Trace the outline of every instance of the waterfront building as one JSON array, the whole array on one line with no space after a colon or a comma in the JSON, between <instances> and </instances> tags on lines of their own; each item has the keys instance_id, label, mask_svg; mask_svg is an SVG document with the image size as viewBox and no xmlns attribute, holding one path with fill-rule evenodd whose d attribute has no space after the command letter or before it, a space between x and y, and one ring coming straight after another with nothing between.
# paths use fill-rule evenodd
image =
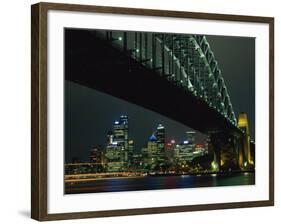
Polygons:
<instances>
[{"instance_id":1,"label":"waterfront building","mask_svg":"<svg viewBox=\"0 0 281 224\"><path fill-rule=\"evenodd\" d=\"M105 153L101 146L96 146L91 149L90 150L90 162L92 163L91 167L94 172L99 172L104 170L106 161L105 157Z\"/></svg>"},{"instance_id":2,"label":"waterfront building","mask_svg":"<svg viewBox=\"0 0 281 224\"><path fill-rule=\"evenodd\" d=\"M157 165L159 152L158 145L157 137L153 134L154 135L151 135L147 144L147 158L148 156L147 162L148 164L152 169Z\"/></svg>"},{"instance_id":3,"label":"waterfront building","mask_svg":"<svg viewBox=\"0 0 281 224\"><path fill-rule=\"evenodd\" d=\"M128 166L130 166L132 159L134 151L134 142L131 138L128 142L128 146L127 159Z\"/></svg>"},{"instance_id":4,"label":"waterfront building","mask_svg":"<svg viewBox=\"0 0 281 224\"><path fill-rule=\"evenodd\" d=\"M149 169L149 164L148 153L148 149L149 148L145 147L141 149L141 152L143 164L144 169Z\"/></svg>"},{"instance_id":5,"label":"waterfront building","mask_svg":"<svg viewBox=\"0 0 281 224\"><path fill-rule=\"evenodd\" d=\"M195 132L193 131L187 131L186 134L187 139L185 140L185 144L186 142L191 148L192 146L194 150L195 148Z\"/></svg>"},{"instance_id":6,"label":"waterfront building","mask_svg":"<svg viewBox=\"0 0 281 224\"><path fill-rule=\"evenodd\" d=\"M177 144L175 149L176 155L176 160L178 164L185 164L190 161L194 158L194 144L189 143L185 141L181 144Z\"/></svg>"},{"instance_id":7,"label":"waterfront building","mask_svg":"<svg viewBox=\"0 0 281 224\"><path fill-rule=\"evenodd\" d=\"M104 160L104 151L101 146L96 146L91 149L90 150L90 162L93 163L97 164L101 164L103 165L105 161Z\"/></svg>"},{"instance_id":8,"label":"waterfront building","mask_svg":"<svg viewBox=\"0 0 281 224\"><path fill-rule=\"evenodd\" d=\"M175 153L176 141L173 139L169 140L166 144L165 151L166 163L171 164L169 165L173 165L175 162Z\"/></svg>"},{"instance_id":9,"label":"waterfront building","mask_svg":"<svg viewBox=\"0 0 281 224\"><path fill-rule=\"evenodd\" d=\"M113 132L112 131L108 131L107 136L107 145L109 145L113 144Z\"/></svg>"},{"instance_id":10,"label":"waterfront building","mask_svg":"<svg viewBox=\"0 0 281 224\"><path fill-rule=\"evenodd\" d=\"M111 131L107 134L107 145L106 150L107 166L107 170L110 171L123 171L127 169L129 164L129 157L132 156L133 145L133 141L129 142L129 138L128 133L129 127L128 116L124 115L121 115L119 119L119 120L114 121L113 127Z\"/></svg>"},{"instance_id":11,"label":"waterfront building","mask_svg":"<svg viewBox=\"0 0 281 224\"><path fill-rule=\"evenodd\" d=\"M114 123L113 128L113 142L118 142L116 143L126 151L128 150L128 125L129 127L128 121L128 117L125 115L121 115L119 121L117 119Z\"/></svg>"},{"instance_id":12,"label":"waterfront building","mask_svg":"<svg viewBox=\"0 0 281 224\"><path fill-rule=\"evenodd\" d=\"M195 148L193 155L194 153L194 157L200 156L204 156L204 155L208 154L208 152L205 148L203 144L197 144L196 143Z\"/></svg>"},{"instance_id":13,"label":"waterfront building","mask_svg":"<svg viewBox=\"0 0 281 224\"><path fill-rule=\"evenodd\" d=\"M122 160L122 156L121 155L122 149L118 144L113 142L115 144L108 145L106 148L106 168L108 172L115 172L122 171L124 168L124 164Z\"/></svg>"},{"instance_id":14,"label":"waterfront building","mask_svg":"<svg viewBox=\"0 0 281 224\"><path fill-rule=\"evenodd\" d=\"M158 124L156 132L157 150L157 159L159 164L164 163L165 159L165 138L166 140L165 132L165 128L162 124Z\"/></svg>"},{"instance_id":15,"label":"waterfront building","mask_svg":"<svg viewBox=\"0 0 281 224\"><path fill-rule=\"evenodd\" d=\"M142 154L140 153L134 153L132 156L131 166L132 170L132 171L137 172L143 172L143 164L144 166L143 161Z\"/></svg>"}]
</instances>

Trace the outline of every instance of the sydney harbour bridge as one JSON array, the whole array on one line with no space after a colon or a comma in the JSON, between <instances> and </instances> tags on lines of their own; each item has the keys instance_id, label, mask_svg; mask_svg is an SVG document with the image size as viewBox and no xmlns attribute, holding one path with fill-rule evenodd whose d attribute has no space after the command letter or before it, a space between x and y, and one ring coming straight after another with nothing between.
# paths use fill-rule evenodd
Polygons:
<instances>
[{"instance_id":1,"label":"sydney harbour bridge","mask_svg":"<svg viewBox=\"0 0 281 224\"><path fill-rule=\"evenodd\" d=\"M254 165L250 147L250 136L247 115L242 113L236 118L229 94L220 69L206 37L201 35L135 32L95 30L83 30L78 33L74 32L69 35L64 35L67 39L65 48L71 51L65 55L65 78L83 85L106 93L151 110L177 121L195 130L202 132L210 137L210 144L214 152L214 157L219 169L224 166L226 158L222 158L222 151L233 151L232 156L235 161L238 169L246 169ZM67 28L64 32L70 32Z\"/></svg>"}]
</instances>

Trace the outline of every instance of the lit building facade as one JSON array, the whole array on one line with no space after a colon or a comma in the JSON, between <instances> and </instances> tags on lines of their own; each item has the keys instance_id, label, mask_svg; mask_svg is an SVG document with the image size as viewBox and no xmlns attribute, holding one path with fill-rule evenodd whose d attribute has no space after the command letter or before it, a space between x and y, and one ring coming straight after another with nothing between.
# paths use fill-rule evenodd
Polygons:
<instances>
[{"instance_id":1,"label":"lit building facade","mask_svg":"<svg viewBox=\"0 0 281 224\"><path fill-rule=\"evenodd\" d=\"M106 147L106 168L108 172L115 172L122 171L124 168L124 163L123 163L121 154L122 148L116 144L111 144Z\"/></svg>"},{"instance_id":2,"label":"lit building facade","mask_svg":"<svg viewBox=\"0 0 281 224\"><path fill-rule=\"evenodd\" d=\"M157 137L154 135L151 135L147 144L147 163L150 168L154 168L157 165L159 152L158 148L158 144Z\"/></svg>"},{"instance_id":3,"label":"lit building facade","mask_svg":"<svg viewBox=\"0 0 281 224\"><path fill-rule=\"evenodd\" d=\"M105 157L104 152L101 147L102 146L97 146L93 148L90 151L90 159L91 163L98 165L100 165L104 166L105 162Z\"/></svg>"},{"instance_id":4,"label":"lit building facade","mask_svg":"<svg viewBox=\"0 0 281 224\"><path fill-rule=\"evenodd\" d=\"M126 170L129 164L129 157L132 156L133 145L133 141L129 141L129 138L128 133L129 127L128 116L124 115L121 115L119 119L114 122L112 131L108 133L107 138L106 156L107 160L107 170L110 171L121 171Z\"/></svg>"},{"instance_id":5,"label":"lit building facade","mask_svg":"<svg viewBox=\"0 0 281 224\"><path fill-rule=\"evenodd\" d=\"M192 146L194 151L195 147L195 132L193 131L187 131L186 134L187 140L184 142L187 143L191 148Z\"/></svg>"},{"instance_id":6,"label":"lit building facade","mask_svg":"<svg viewBox=\"0 0 281 224\"><path fill-rule=\"evenodd\" d=\"M128 121L128 117L125 115L121 115L119 121L115 121L113 127L113 142L117 142L117 143L119 146L124 148L124 150L128 150L128 128L129 126Z\"/></svg>"},{"instance_id":7,"label":"lit building facade","mask_svg":"<svg viewBox=\"0 0 281 224\"><path fill-rule=\"evenodd\" d=\"M182 165L180 164L185 164L190 161L194 158L194 148L193 144L190 144L185 141L183 144L177 144L175 148L175 159L176 163Z\"/></svg>"},{"instance_id":8,"label":"lit building facade","mask_svg":"<svg viewBox=\"0 0 281 224\"><path fill-rule=\"evenodd\" d=\"M157 143L157 155L158 163L160 163L160 164L164 162L165 162L165 141L166 143L165 138L166 140L165 127L161 124L160 123L157 127L156 133Z\"/></svg>"}]
</instances>

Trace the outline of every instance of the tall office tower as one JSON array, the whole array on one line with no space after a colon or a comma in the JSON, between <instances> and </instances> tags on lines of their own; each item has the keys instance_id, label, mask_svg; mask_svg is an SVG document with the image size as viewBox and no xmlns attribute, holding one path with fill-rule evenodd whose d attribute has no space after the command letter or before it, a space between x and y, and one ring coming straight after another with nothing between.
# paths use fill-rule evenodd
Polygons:
<instances>
[{"instance_id":1,"label":"tall office tower","mask_svg":"<svg viewBox=\"0 0 281 224\"><path fill-rule=\"evenodd\" d=\"M134 150L133 149L133 141L129 146L128 131L128 118L126 115L122 115L119 119L114 122L113 126L112 131L108 132L107 137L106 155L107 163L107 170L110 172L122 171L126 170L129 164L128 163L128 158L130 155L130 151Z\"/></svg>"},{"instance_id":2,"label":"tall office tower","mask_svg":"<svg viewBox=\"0 0 281 224\"><path fill-rule=\"evenodd\" d=\"M152 169L156 166L158 158L158 148L157 137L154 135L152 135L152 137L151 135L147 144L147 150L148 164Z\"/></svg>"},{"instance_id":3,"label":"tall office tower","mask_svg":"<svg viewBox=\"0 0 281 224\"><path fill-rule=\"evenodd\" d=\"M165 160L165 127L161 124L160 123L157 127L156 133L157 143L157 151L158 161L160 164L164 162Z\"/></svg>"},{"instance_id":4,"label":"tall office tower","mask_svg":"<svg viewBox=\"0 0 281 224\"><path fill-rule=\"evenodd\" d=\"M195 150L195 132L193 131L188 131L186 132L187 138L187 142L190 147L192 147L193 150Z\"/></svg>"},{"instance_id":5,"label":"tall office tower","mask_svg":"<svg viewBox=\"0 0 281 224\"><path fill-rule=\"evenodd\" d=\"M113 143L117 144L118 148L120 148L121 149L120 154L120 162L123 163L123 168L125 168L128 164L129 145L128 133L129 125L128 120L128 116L124 115L121 115L119 119L119 122L118 120L114 122L113 129Z\"/></svg>"},{"instance_id":6,"label":"tall office tower","mask_svg":"<svg viewBox=\"0 0 281 224\"><path fill-rule=\"evenodd\" d=\"M119 121L115 121L113 127L113 141L116 142L118 142L116 143L125 149L123 150L128 150L128 117L125 115L121 115Z\"/></svg>"}]
</instances>

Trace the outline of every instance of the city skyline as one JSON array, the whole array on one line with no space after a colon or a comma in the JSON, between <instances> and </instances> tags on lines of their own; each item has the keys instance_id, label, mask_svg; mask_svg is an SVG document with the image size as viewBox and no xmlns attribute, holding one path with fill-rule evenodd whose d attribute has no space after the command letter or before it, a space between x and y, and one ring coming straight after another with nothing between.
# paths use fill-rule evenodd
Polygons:
<instances>
[{"instance_id":1,"label":"city skyline","mask_svg":"<svg viewBox=\"0 0 281 224\"><path fill-rule=\"evenodd\" d=\"M156 126L161 123L166 127L167 133L170 137L178 142L186 137L184 132L194 130L178 122L157 113L127 102L104 93L81 86L78 84L67 81L65 81L65 85L66 91L69 91L68 95L72 96L77 91L86 96L82 102L80 101L80 96L77 100L76 96L71 97L72 104L75 105L80 104L79 110L83 110L86 114L92 114L86 106L90 105L95 102L103 108L99 108L95 107L93 111L100 118L94 119L87 115L77 120L77 119L72 120L72 125L76 125L80 126L81 122L83 123L83 129L89 130L92 135L84 140L78 141L79 144L76 143L77 138L83 139L84 136L80 136L80 130L73 130L69 127L70 123L65 123L66 127L65 130L67 135L70 130L72 133L72 138L68 138L71 142L66 142L65 162L71 162L74 157L78 158L82 161L87 161L90 149L97 145L105 146L106 137L104 137L114 121L119 119L120 114L127 114L132 124L130 129L136 146L136 152L140 151L147 139L153 132ZM197 131L196 132L198 143L202 143L207 136ZM140 113L147 118L138 123ZM84 118L90 118L92 125L90 125L88 121L84 121ZM84 102L86 98L91 98L93 102ZM70 150L78 145L84 145L75 150ZM109 106L113 111L109 113L106 110ZM96 121L100 122L98 126L94 125ZM66 98L66 104L69 99L71 98ZM66 111L66 115L69 116L68 111ZM115 116L111 116L114 112ZM81 107L81 102L84 106ZM89 136L89 133L85 134ZM119 112L121 109L122 113Z\"/></svg>"},{"instance_id":2,"label":"city skyline","mask_svg":"<svg viewBox=\"0 0 281 224\"><path fill-rule=\"evenodd\" d=\"M140 143L138 147L134 147L133 151L135 154L139 154L143 148L146 148L149 141L157 141L161 138L157 133L157 129L158 131L159 127L164 129L165 133L162 140L165 144L163 147L163 150L169 150L169 146L171 146L171 144L176 145L189 144L191 143L195 145L201 145L199 146L205 145L207 140L207 136L204 137L206 138L202 138L203 134L198 142L196 136L198 136L197 132L191 129L187 129L186 132L182 133L183 137L185 134L185 137L181 138L177 136L178 137L173 137L169 136L167 131L169 128L165 126L161 123L158 123L157 125L152 128L152 132L146 136L147 138L141 143ZM98 148L105 151L109 140L112 145L117 145L117 140L110 136L114 134L114 126L118 125L122 125L122 123L119 119L114 119L112 123L110 128L108 128L107 134L108 135L104 137L104 143L102 144L97 144L93 145L89 150L88 148L88 154L94 148ZM135 143L134 138L131 137L130 128L128 127L128 135L127 142L132 141L134 145ZM129 126L130 119L127 115L123 114L118 117L126 116L128 124ZM188 138L187 133L194 133L193 137ZM83 162L89 162L87 161L80 161Z\"/></svg>"},{"instance_id":3,"label":"city skyline","mask_svg":"<svg viewBox=\"0 0 281 224\"><path fill-rule=\"evenodd\" d=\"M77 158L73 159L72 163L65 164L68 168L66 169L67 175L83 173L84 171L80 166L87 163L91 164L87 169L91 169L91 173L132 172L146 173L163 172L173 174L180 172L187 172L187 167L189 171L194 172L195 166L193 169L192 161L197 158L208 155L209 164L213 161L212 154L208 149L208 139L205 140L204 144L196 144L195 131L185 131L185 137L181 142L176 142L173 138L169 138L166 133L166 127L161 124L157 124L152 133L147 138L145 144L143 143L141 149L135 150L134 140L130 135L129 128L130 126L129 117L123 113L119 118L113 122L111 128L107 130L106 143L104 146L98 145L93 146L89 151L89 161L81 161ZM205 169L212 169L208 164ZM77 170L75 164L77 164Z\"/></svg>"}]
</instances>

